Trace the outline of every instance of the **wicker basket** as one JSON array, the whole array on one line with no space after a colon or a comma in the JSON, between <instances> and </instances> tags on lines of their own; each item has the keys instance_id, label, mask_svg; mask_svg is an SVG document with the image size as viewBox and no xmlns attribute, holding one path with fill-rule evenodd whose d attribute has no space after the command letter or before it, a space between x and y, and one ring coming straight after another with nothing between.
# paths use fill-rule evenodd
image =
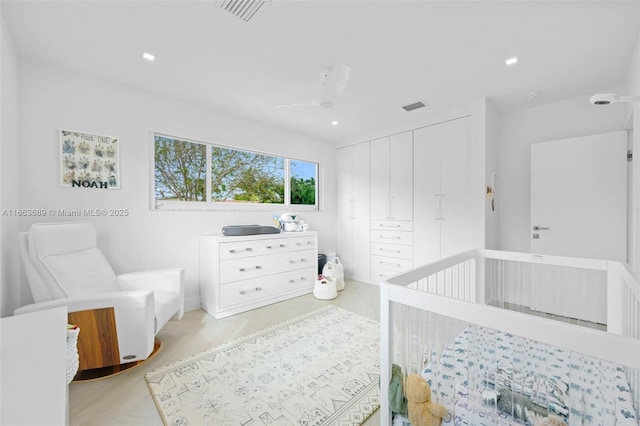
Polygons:
<instances>
[{"instance_id":1,"label":"wicker basket","mask_svg":"<svg viewBox=\"0 0 640 426\"><path fill-rule=\"evenodd\" d=\"M78 336L80 331L79 327L75 326L67 327L67 384L71 383L77 372L79 367L79 357L77 348L77 344Z\"/></svg>"}]
</instances>

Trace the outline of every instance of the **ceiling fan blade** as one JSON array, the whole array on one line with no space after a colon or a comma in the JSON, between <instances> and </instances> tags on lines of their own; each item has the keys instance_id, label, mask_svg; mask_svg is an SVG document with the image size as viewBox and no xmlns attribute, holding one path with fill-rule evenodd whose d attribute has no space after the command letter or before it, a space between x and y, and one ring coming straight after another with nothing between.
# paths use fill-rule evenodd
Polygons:
<instances>
[{"instance_id":1,"label":"ceiling fan blade","mask_svg":"<svg viewBox=\"0 0 640 426\"><path fill-rule=\"evenodd\" d=\"M298 107L305 106L321 107L320 103L316 100L311 101L302 103L289 103L275 105L278 107Z\"/></svg>"},{"instance_id":2,"label":"ceiling fan blade","mask_svg":"<svg viewBox=\"0 0 640 426\"><path fill-rule=\"evenodd\" d=\"M347 84L349 80L350 74L350 67L345 64L341 63L335 64L329 77L326 84L328 87L333 88L334 93L338 97L342 95L346 89Z\"/></svg>"}]
</instances>

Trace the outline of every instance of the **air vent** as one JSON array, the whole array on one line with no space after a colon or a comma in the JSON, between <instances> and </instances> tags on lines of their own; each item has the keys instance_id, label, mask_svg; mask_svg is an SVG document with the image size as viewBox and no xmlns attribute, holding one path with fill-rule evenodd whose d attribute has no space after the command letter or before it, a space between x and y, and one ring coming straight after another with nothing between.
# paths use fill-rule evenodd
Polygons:
<instances>
[{"instance_id":1,"label":"air vent","mask_svg":"<svg viewBox=\"0 0 640 426\"><path fill-rule=\"evenodd\" d=\"M427 106L426 104L421 101L418 101L411 104L403 106L402 108L407 111L412 111Z\"/></svg>"},{"instance_id":2,"label":"air vent","mask_svg":"<svg viewBox=\"0 0 640 426\"><path fill-rule=\"evenodd\" d=\"M223 0L220 4L221 8L248 23L260 9L261 10L267 1L265 0Z\"/></svg>"}]
</instances>

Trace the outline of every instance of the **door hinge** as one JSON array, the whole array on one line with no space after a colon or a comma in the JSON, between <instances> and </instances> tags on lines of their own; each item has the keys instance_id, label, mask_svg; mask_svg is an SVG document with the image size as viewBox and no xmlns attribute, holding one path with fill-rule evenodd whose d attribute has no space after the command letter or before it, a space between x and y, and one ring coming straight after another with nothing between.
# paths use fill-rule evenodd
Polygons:
<instances>
[{"instance_id":1,"label":"door hinge","mask_svg":"<svg viewBox=\"0 0 640 426\"><path fill-rule=\"evenodd\" d=\"M627 161L632 161L633 157L633 152L632 150L628 150L627 153Z\"/></svg>"}]
</instances>

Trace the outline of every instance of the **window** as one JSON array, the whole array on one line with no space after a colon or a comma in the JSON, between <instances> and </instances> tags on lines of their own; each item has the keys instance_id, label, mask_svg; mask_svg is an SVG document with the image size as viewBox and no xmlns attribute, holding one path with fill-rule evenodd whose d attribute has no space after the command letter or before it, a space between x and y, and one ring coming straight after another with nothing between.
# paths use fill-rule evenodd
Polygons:
<instances>
[{"instance_id":1,"label":"window","mask_svg":"<svg viewBox=\"0 0 640 426\"><path fill-rule=\"evenodd\" d=\"M289 205L317 209L318 203L318 163L309 162L236 149L162 135L154 134L154 197L156 207L175 208L225 208L225 206L237 207L242 204L249 205Z\"/></svg>"},{"instance_id":2,"label":"window","mask_svg":"<svg viewBox=\"0 0 640 426\"><path fill-rule=\"evenodd\" d=\"M304 205L315 205L317 192L316 190L317 166L318 164L295 160L290 160L290 184L291 204Z\"/></svg>"}]
</instances>

